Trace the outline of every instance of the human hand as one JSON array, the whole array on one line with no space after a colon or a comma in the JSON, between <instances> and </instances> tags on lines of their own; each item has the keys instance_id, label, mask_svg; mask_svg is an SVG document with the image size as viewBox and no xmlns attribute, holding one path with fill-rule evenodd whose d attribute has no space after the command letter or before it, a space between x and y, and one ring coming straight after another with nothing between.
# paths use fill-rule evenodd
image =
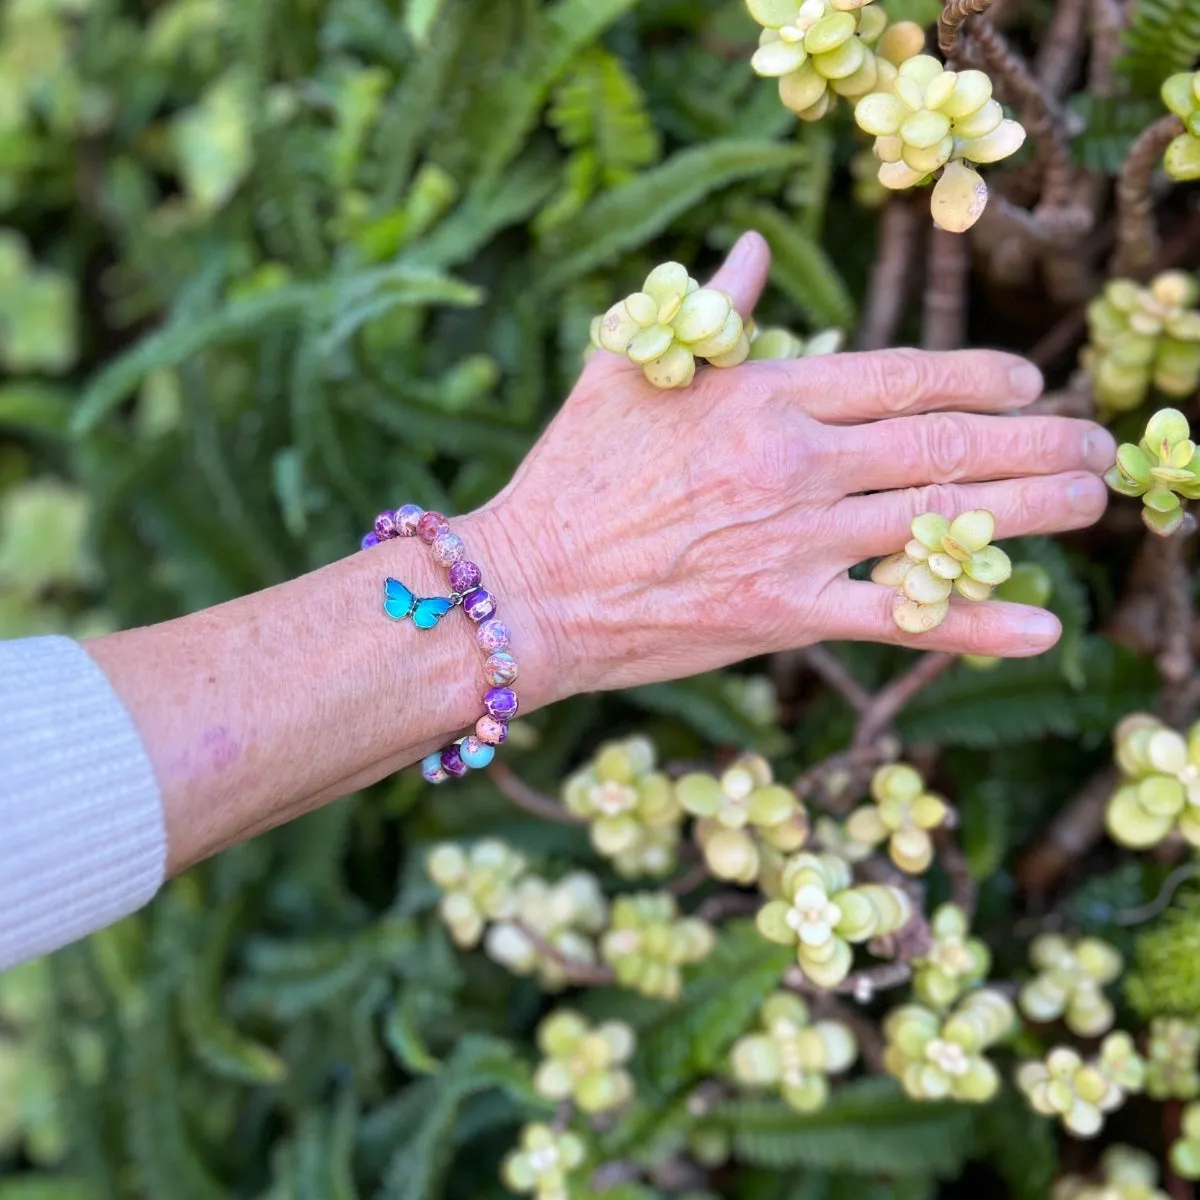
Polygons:
<instances>
[{"instance_id":1,"label":"human hand","mask_svg":"<svg viewBox=\"0 0 1200 1200\"><path fill-rule=\"evenodd\" d=\"M508 564L537 622L521 641L540 640L543 671L552 662L557 694L623 687L686 676L758 655L826 640L868 640L980 655L1027 656L1049 649L1062 631L1054 615L1018 604L953 604L942 626L916 637L904 634L891 619L893 589L847 578L850 566L903 548L915 514L985 508L995 513L998 538L1057 532L1092 524L1104 510L1107 492L1099 476L1115 458L1115 442L1092 421L1008 415L1034 400L1043 386L1037 368L1010 354L981 350L936 353L900 349L784 361L749 362L731 370L704 370L684 392L660 392L646 383L639 368L605 351L595 353L569 398L503 492L475 519L502 529L513 550ZM713 281L748 316L765 283L770 255L762 238L750 233L738 242Z\"/></svg>"}]
</instances>

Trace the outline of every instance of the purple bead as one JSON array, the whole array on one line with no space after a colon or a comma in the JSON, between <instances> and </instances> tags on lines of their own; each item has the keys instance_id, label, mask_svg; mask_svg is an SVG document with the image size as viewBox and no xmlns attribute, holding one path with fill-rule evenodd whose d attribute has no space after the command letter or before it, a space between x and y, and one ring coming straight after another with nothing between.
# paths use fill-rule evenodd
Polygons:
<instances>
[{"instance_id":1,"label":"purple bead","mask_svg":"<svg viewBox=\"0 0 1200 1200\"><path fill-rule=\"evenodd\" d=\"M427 544L431 544L442 534L449 532L449 525L445 517L439 513L430 511L424 513L417 522L416 531L419 538Z\"/></svg>"},{"instance_id":2,"label":"purple bead","mask_svg":"<svg viewBox=\"0 0 1200 1200\"><path fill-rule=\"evenodd\" d=\"M449 568L465 556L465 545L460 537L452 533L443 533L437 537L431 546L431 555L439 565Z\"/></svg>"},{"instance_id":3,"label":"purple bead","mask_svg":"<svg viewBox=\"0 0 1200 1200\"><path fill-rule=\"evenodd\" d=\"M398 536L411 537L416 534L418 522L425 512L416 504L406 504L396 510L394 518Z\"/></svg>"},{"instance_id":4,"label":"purple bead","mask_svg":"<svg viewBox=\"0 0 1200 1200\"><path fill-rule=\"evenodd\" d=\"M518 708L518 700L516 695L510 688L492 688L484 695L483 700L484 705L490 715L498 720L507 722L516 715Z\"/></svg>"},{"instance_id":5,"label":"purple bead","mask_svg":"<svg viewBox=\"0 0 1200 1200\"><path fill-rule=\"evenodd\" d=\"M509 653L501 651L490 655L485 664L485 674L489 683L497 687L506 687L516 680L518 676L518 666L514 657Z\"/></svg>"},{"instance_id":6,"label":"purple bead","mask_svg":"<svg viewBox=\"0 0 1200 1200\"><path fill-rule=\"evenodd\" d=\"M373 547L379 544L380 540L377 534L372 531L363 536L360 543L361 548L365 550Z\"/></svg>"},{"instance_id":7,"label":"purple bead","mask_svg":"<svg viewBox=\"0 0 1200 1200\"><path fill-rule=\"evenodd\" d=\"M374 530L380 541L388 540L397 536L397 528L395 522L396 513L391 510L384 510L377 515L374 521Z\"/></svg>"},{"instance_id":8,"label":"purple bead","mask_svg":"<svg viewBox=\"0 0 1200 1200\"><path fill-rule=\"evenodd\" d=\"M490 619L485 621L478 627L476 636L478 644L485 652L490 653L506 649L510 642L510 631L504 623L496 619Z\"/></svg>"},{"instance_id":9,"label":"purple bead","mask_svg":"<svg viewBox=\"0 0 1200 1200\"><path fill-rule=\"evenodd\" d=\"M451 744L441 750L441 768L451 776L459 777L466 774L469 769L462 759L458 744Z\"/></svg>"},{"instance_id":10,"label":"purple bead","mask_svg":"<svg viewBox=\"0 0 1200 1200\"><path fill-rule=\"evenodd\" d=\"M480 742L491 745L498 745L505 741L508 735L508 728L506 723L488 715L484 715L476 722L475 733Z\"/></svg>"},{"instance_id":11,"label":"purple bead","mask_svg":"<svg viewBox=\"0 0 1200 1200\"><path fill-rule=\"evenodd\" d=\"M495 614L497 607L496 599L483 588L474 588L463 596L463 610L472 621L478 623L486 620Z\"/></svg>"},{"instance_id":12,"label":"purple bead","mask_svg":"<svg viewBox=\"0 0 1200 1200\"><path fill-rule=\"evenodd\" d=\"M481 569L474 563L463 559L454 563L449 569L449 582L452 590L459 593L464 594L479 586L481 579Z\"/></svg>"}]
</instances>

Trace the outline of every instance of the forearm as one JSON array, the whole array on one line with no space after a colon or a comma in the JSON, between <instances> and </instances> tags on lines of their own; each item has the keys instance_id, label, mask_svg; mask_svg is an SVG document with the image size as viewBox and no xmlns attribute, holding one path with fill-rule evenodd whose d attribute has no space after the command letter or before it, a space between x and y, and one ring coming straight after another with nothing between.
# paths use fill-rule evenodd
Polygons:
<instances>
[{"instance_id":1,"label":"forearm","mask_svg":"<svg viewBox=\"0 0 1200 1200\"><path fill-rule=\"evenodd\" d=\"M428 547L415 538L390 541L279 586L165 624L108 635L85 644L132 715L161 787L168 838L170 875L228 846L417 761L474 725L482 710L484 656L475 642L475 626L456 609L431 631L389 621L381 610L384 577L399 578L420 595L447 595L446 572L432 561ZM499 614L511 626L521 671L516 689L524 712L556 699L560 685L546 623L535 610L498 513L492 511L457 520L455 526L501 607Z\"/></svg>"}]
</instances>

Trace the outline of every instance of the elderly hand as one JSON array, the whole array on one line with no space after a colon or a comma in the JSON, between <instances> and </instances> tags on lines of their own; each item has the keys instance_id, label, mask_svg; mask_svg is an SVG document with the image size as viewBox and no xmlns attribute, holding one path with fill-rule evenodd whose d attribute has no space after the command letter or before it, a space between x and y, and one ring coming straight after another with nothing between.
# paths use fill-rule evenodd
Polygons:
<instances>
[{"instance_id":1,"label":"elderly hand","mask_svg":"<svg viewBox=\"0 0 1200 1200\"><path fill-rule=\"evenodd\" d=\"M1014 355L982 350L936 353L897 349L703 370L684 392L659 392L644 381L640 368L604 351L594 355L567 401L505 490L479 517L503 526L521 591L536 609L537 627L521 638L543 640L561 693L622 687L694 674L749 657L829 639L870 640L997 657L1034 655L1054 645L1061 628L1052 614L1012 603L955 603L942 626L916 637L902 633L891 619L893 589L848 579L849 567L903 548L915 514L985 508L995 513L998 539L1089 526L1105 508L1106 488L1099 477L1115 458L1115 441L1102 427L1085 420L1012 414L1038 397L1043 383L1036 368ZM714 280L748 316L765 283L770 255L762 238L750 233L739 240Z\"/></svg>"}]
</instances>

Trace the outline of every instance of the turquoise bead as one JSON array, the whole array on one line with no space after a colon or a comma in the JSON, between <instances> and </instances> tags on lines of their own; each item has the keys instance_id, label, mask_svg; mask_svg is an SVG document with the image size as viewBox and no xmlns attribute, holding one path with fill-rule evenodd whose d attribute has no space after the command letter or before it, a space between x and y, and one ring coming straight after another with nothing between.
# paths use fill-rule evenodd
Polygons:
<instances>
[{"instance_id":1,"label":"turquoise bead","mask_svg":"<svg viewBox=\"0 0 1200 1200\"><path fill-rule=\"evenodd\" d=\"M475 769L486 767L493 759L495 752L494 747L481 741L476 737L471 736L464 739L460 744L460 752L463 762L469 767Z\"/></svg>"}]
</instances>

